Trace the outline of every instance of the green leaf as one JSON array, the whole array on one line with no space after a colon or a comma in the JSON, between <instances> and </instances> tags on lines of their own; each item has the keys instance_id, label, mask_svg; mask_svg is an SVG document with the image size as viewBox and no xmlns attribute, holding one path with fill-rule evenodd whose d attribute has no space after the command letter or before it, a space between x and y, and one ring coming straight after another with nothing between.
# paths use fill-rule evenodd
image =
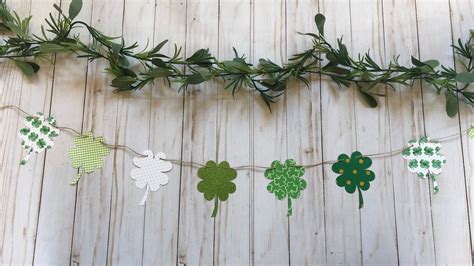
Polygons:
<instances>
[{"instance_id":1,"label":"green leaf","mask_svg":"<svg viewBox=\"0 0 474 266\"><path fill-rule=\"evenodd\" d=\"M464 72L465 73L460 73L455 76L455 80L458 82L463 83L473 83L474 81L474 73Z\"/></svg>"},{"instance_id":2,"label":"green leaf","mask_svg":"<svg viewBox=\"0 0 474 266\"><path fill-rule=\"evenodd\" d=\"M136 82L136 79L132 77L126 76L119 76L112 80L112 86L122 89L130 89L132 84Z\"/></svg>"},{"instance_id":3,"label":"green leaf","mask_svg":"<svg viewBox=\"0 0 474 266\"><path fill-rule=\"evenodd\" d=\"M189 76L188 76L186 80L187 84L191 84L196 85L194 84L199 84L208 80L210 78L206 78L203 74L199 72L196 72Z\"/></svg>"},{"instance_id":4,"label":"green leaf","mask_svg":"<svg viewBox=\"0 0 474 266\"><path fill-rule=\"evenodd\" d=\"M14 60L16 66L27 76L31 76L38 72L40 70L40 66L38 64L31 62L24 61Z\"/></svg>"},{"instance_id":5,"label":"green leaf","mask_svg":"<svg viewBox=\"0 0 474 266\"><path fill-rule=\"evenodd\" d=\"M48 54L60 52L67 50L62 46L58 44L50 43L41 43L39 47L39 51L42 53Z\"/></svg>"},{"instance_id":6,"label":"green leaf","mask_svg":"<svg viewBox=\"0 0 474 266\"><path fill-rule=\"evenodd\" d=\"M417 59L415 57L411 56L411 60L412 64L418 67L426 66L425 65L425 64Z\"/></svg>"},{"instance_id":7,"label":"green leaf","mask_svg":"<svg viewBox=\"0 0 474 266\"><path fill-rule=\"evenodd\" d=\"M170 75L173 73L169 70L164 68L153 68L149 73L150 76L157 78L161 77L165 77Z\"/></svg>"},{"instance_id":8,"label":"green leaf","mask_svg":"<svg viewBox=\"0 0 474 266\"><path fill-rule=\"evenodd\" d=\"M374 108L376 108L378 104L376 100L372 95L361 90L359 90L361 94L362 97L369 107Z\"/></svg>"},{"instance_id":9,"label":"green leaf","mask_svg":"<svg viewBox=\"0 0 474 266\"><path fill-rule=\"evenodd\" d=\"M458 110L458 101L457 97L453 92L449 91L447 91L446 94L446 110L447 114L449 117L453 117L457 114Z\"/></svg>"},{"instance_id":10,"label":"green leaf","mask_svg":"<svg viewBox=\"0 0 474 266\"><path fill-rule=\"evenodd\" d=\"M152 64L159 67L166 67L166 63L162 60L158 58L155 58L151 60Z\"/></svg>"},{"instance_id":11,"label":"green leaf","mask_svg":"<svg viewBox=\"0 0 474 266\"><path fill-rule=\"evenodd\" d=\"M317 14L315 17L315 22L318 30L321 35L324 36L324 26L326 19L324 15L322 14Z\"/></svg>"},{"instance_id":12,"label":"green leaf","mask_svg":"<svg viewBox=\"0 0 474 266\"><path fill-rule=\"evenodd\" d=\"M434 60L428 60L423 62L423 64L427 65L434 69L435 68L440 64L438 60L436 60L432 59Z\"/></svg>"},{"instance_id":13,"label":"green leaf","mask_svg":"<svg viewBox=\"0 0 474 266\"><path fill-rule=\"evenodd\" d=\"M69 18L72 20L79 14L81 9L82 9L83 4L82 0L72 0L72 1L69 7Z\"/></svg>"}]
</instances>

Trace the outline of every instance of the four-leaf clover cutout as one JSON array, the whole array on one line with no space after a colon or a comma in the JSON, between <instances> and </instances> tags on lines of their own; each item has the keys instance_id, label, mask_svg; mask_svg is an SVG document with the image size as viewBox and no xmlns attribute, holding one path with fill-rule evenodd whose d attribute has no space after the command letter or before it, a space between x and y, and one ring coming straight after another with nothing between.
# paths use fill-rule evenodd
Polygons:
<instances>
[{"instance_id":1,"label":"four-leaf clover cutout","mask_svg":"<svg viewBox=\"0 0 474 266\"><path fill-rule=\"evenodd\" d=\"M370 186L370 182L374 180L375 176L374 172L368 169L372 165L372 161L369 157L365 157L358 151L356 151L351 154L350 158L348 155L344 154L339 155L337 162L332 166L332 170L339 175L336 180L337 186L345 188L346 192L353 194L357 188L359 199L359 208L362 208L364 204L363 198L361 190L367 191Z\"/></svg>"},{"instance_id":2,"label":"four-leaf clover cutout","mask_svg":"<svg viewBox=\"0 0 474 266\"><path fill-rule=\"evenodd\" d=\"M172 168L172 164L166 160L166 154L162 153L157 153L155 156L151 150L147 150L143 153L147 157L134 157L133 160L134 165L138 167L138 168L132 170L130 174L132 179L135 180L136 187L142 189L146 187L146 190L139 204L140 205L144 205L148 195L149 191L157 191L161 186L166 185L169 181L169 177L165 173L170 171Z\"/></svg>"},{"instance_id":3,"label":"four-leaf clover cutout","mask_svg":"<svg viewBox=\"0 0 474 266\"><path fill-rule=\"evenodd\" d=\"M69 156L72 161L72 167L80 170L71 183L71 185L76 185L81 177L85 173L92 173L94 170L102 168L104 165L103 157L109 154L109 148L105 145L105 141L103 137L99 137L95 138L91 132L88 132L82 135L75 137L74 142L76 147L69 149Z\"/></svg>"},{"instance_id":4,"label":"four-leaf clover cutout","mask_svg":"<svg viewBox=\"0 0 474 266\"><path fill-rule=\"evenodd\" d=\"M204 194L204 198L209 201L214 200L214 208L211 217L215 217L217 214L219 201L226 201L230 195L236 191L236 185L232 181L237 177L237 173L235 169L231 168L228 162L224 161L218 164L213 161L208 161L205 166L201 167L198 171L198 177L202 180L198 183L197 187L200 192Z\"/></svg>"},{"instance_id":5,"label":"four-leaf clover cutout","mask_svg":"<svg viewBox=\"0 0 474 266\"><path fill-rule=\"evenodd\" d=\"M409 141L408 146L403 150L402 155L404 159L408 160L408 168L410 172L416 173L418 177L425 179L426 178L431 177L433 184L433 190L436 194L439 190L438 184L436 180L436 175L438 175L442 172L442 168L446 161L445 156L441 154L441 144L435 141L431 141L429 137L421 137L419 141L413 140Z\"/></svg>"},{"instance_id":6,"label":"four-leaf clover cutout","mask_svg":"<svg viewBox=\"0 0 474 266\"><path fill-rule=\"evenodd\" d=\"M23 165L28 161L30 157L33 152L40 153L47 149L51 149L54 145L53 138L59 136L60 131L56 126L56 120L52 117L45 118L45 116L41 113L37 113L37 116L27 116L24 121L25 127L19 130L19 135L21 140L21 144L23 148L27 151L27 155L21 160L20 164Z\"/></svg>"},{"instance_id":7,"label":"four-leaf clover cutout","mask_svg":"<svg viewBox=\"0 0 474 266\"><path fill-rule=\"evenodd\" d=\"M270 168L266 169L264 176L271 181L267 186L267 190L272 193L280 200L288 199L288 208L287 215L290 216L292 215L292 199L298 199L301 195L301 191L307 187L307 182L301 177L305 174L305 170L302 166L297 166L295 161L291 159L287 159L284 164L277 160L273 161Z\"/></svg>"}]
</instances>

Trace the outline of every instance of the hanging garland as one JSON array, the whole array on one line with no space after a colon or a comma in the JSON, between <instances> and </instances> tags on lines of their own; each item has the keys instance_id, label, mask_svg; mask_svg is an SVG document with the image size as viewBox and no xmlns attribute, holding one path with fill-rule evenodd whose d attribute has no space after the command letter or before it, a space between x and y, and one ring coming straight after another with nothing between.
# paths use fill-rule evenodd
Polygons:
<instances>
[{"instance_id":1,"label":"hanging garland","mask_svg":"<svg viewBox=\"0 0 474 266\"><path fill-rule=\"evenodd\" d=\"M21 112L27 115L24 123L28 126L19 130L22 147L27 149L29 158L32 152L40 153L53 147L52 137L58 136L60 131L67 130L76 135L74 139L74 147L69 150L72 167L79 171L70 185L77 185L82 176L100 169L104 166L104 157L110 154L110 150L122 148L134 153L139 156L133 158L133 163L137 168L130 171L130 178L135 181L136 187L140 189L146 188L145 192L138 205L145 205L149 191L156 191L162 186L168 184L169 178L165 173L171 171L173 163L185 166L199 166L197 177L201 179L197 186L198 191L202 193L205 199L209 201L214 200L214 207L211 216L216 217L218 210L219 201L226 201L232 193L236 192L236 185L233 181L238 177L237 169L265 169L264 176L271 181L267 186L267 190L279 200L287 200L288 204L287 216L291 216L293 212L292 199L299 199L307 186L307 182L303 177L306 168L316 167L325 164L332 164L332 171L339 175L336 179L336 184L352 194L357 190L359 199L359 209L364 206L362 191L367 191L375 179L376 174L371 170L372 160L369 156L391 156L401 153L403 158L408 160L407 166L409 171L424 179L431 177L433 187L435 194L440 190L436 178L441 172L446 159L441 153L441 145L438 141L459 137L463 134L467 134L469 138L474 139L474 125L470 128L459 133L432 140L428 137L422 137L419 141L411 140L405 148L371 155L364 155L358 151L353 152L350 156L346 154L339 155L337 160L320 162L307 165L298 165L294 160L289 159L282 163L276 159L268 168L260 166L250 165L231 168L227 161L217 162L210 160L204 165L199 163L168 159L165 153L154 153L148 149L142 154L125 145L108 145L103 137L95 137L91 131L83 134L72 128L56 126L56 121L52 116L46 119L42 113L38 113L34 116L29 114L19 107L14 105L0 106L0 110L13 109ZM31 148L40 143L40 139L48 139L39 149ZM22 159L19 164L25 165L28 159ZM33 141L26 144L25 139Z\"/></svg>"},{"instance_id":2,"label":"hanging garland","mask_svg":"<svg viewBox=\"0 0 474 266\"><path fill-rule=\"evenodd\" d=\"M46 20L47 25L43 27L41 35L31 35L28 30L31 17L21 19L15 12L11 13L4 2L0 0L0 26L12 32L14 36L6 39L0 46L0 57L12 60L25 75L32 76L40 70L40 66L36 63L37 59L48 59L51 54L66 52L76 53L78 57L90 60L103 59L109 61L109 67L105 70L114 77L111 84L117 91L138 90L158 79L170 85L172 81L180 84L180 90L186 90L189 86L203 83L212 79L221 79L225 81L225 87L234 93L245 87L257 91L268 107L286 92L289 79L298 79L309 87L310 83L307 77L311 74L319 74L328 77L341 87L354 85L369 107L377 107L377 96L386 96L375 91L376 85L386 85L394 90L396 84L410 86L416 80L422 80L435 88L438 94L444 93L446 100L446 112L451 117L457 114L459 100L474 107L474 92L465 90L474 82L474 53L474 31L464 44L460 39L452 46L461 61L463 69L460 73L451 67L439 65L437 60L420 61L412 56L411 61L414 66L403 66L398 63L398 56L388 63L388 67L383 67L376 63L368 53L355 58L351 57L341 37L334 46L325 39L324 32L325 17L321 14L314 16L318 33L301 33L312 39L312 47L291 57L288 63L280 66L268 59L260 59L257 66L252 65L234 49L235 57L230 60L219 61L209 53L209 49L200 49L187 58L183 58L182 49L175 45L173 55L165 55L160 52L167 40L150 49L146 48L139 52L133 51L138 48L138 44L126 45L123 38L107 36L83 21L75 20L82 7L82 0L72 0L67 16L58 5L53 6L59 13L58 19L51 15ZM77 35L71 36L71 29L83 26L92 36L92 44L84 44ZM138 63L143 68L139 71L135 71L133 65Z\"/></svg>"}]
</instances>

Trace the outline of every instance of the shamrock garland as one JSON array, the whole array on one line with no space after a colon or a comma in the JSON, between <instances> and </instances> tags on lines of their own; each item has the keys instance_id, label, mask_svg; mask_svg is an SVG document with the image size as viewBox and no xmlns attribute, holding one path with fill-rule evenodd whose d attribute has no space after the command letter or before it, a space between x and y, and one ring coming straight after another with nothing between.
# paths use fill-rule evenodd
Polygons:
<instances>
[{"instance_id":1,"label":"shamrock garland","mask_svg":"<svg viewBox=\"0 0 474 266\"><path fill-rule=\"evenodd\" d=\"M272 181L267 185L267 190L275 195L279 200L284 200L287 196L288 202L288 207L287 216L291 216L293 211L292 206L292 199L296 199L301 196L301 192L307 187L307 183L305 179L301 178L305 174L305 170L302 166L297 166L295 161L291 159L287 159L284 164L277 160L273 161L270 168L266 169L263 176Z\"/></svg>"},{"instance_id":2,"label":"shamrock garland","mask_svg":"<svg viewBox=\"0 0 474 266\"><path fill-rule=\"evenodd\" d=\"M103 137L94 138L92 132L88 132L83 135L75 136L74 142L77 147L69 149L69 156L72 161L73 168L80 169L78 173L72 181L70 185L76 185L84 173L92 173L94 170L102 168L104 165L103 157L109 154L109 148L105 145L105 141Z\"/></svg>"},{"instance_id":3,"label":"shamrock garland","mask_svg":"<svg viewBox=\"0 0 474 266\"><path fill-rule=\"evenodd\" d=\"M219 201L226 201L230 195L236 191L236 185L232 182L237 176L237 171L231 167L227 161L223 161L218 165L213 161L208 161L205 166L201 167L198 171L198 177L202 179L197 185L198 191L204 194L204 198L209 201L214 200L214 208L211 217L215 217L217 214Z\"/></svg>"},{"instance_id":4,"label":"shamrock garland","mask_svg":"<svg viewBox=\"0 0 474 266\"><path fill-rule=\"evenodd\" d=\"M165 173L170 171L172 168L172 163L165 161L167 155L163 153L157 153L155 156L151 150L147 150L143 153L147 157L134 157L133 160L134 165L138 167L137 169L133 169L130 174L131 178L136 181L135 182L136 187L142 189L146 187L146 191L138 205L144 205L148 195L148 191L157 191L161 186L166 185L169 181L169 177Z\"/></svg>"},{"instance_id":5,"label":"shamrock garland","mask_svg":"<svg viewBox=\"0 0 474 266\"><path fill-rule=\"evenodd\" d=\"M53 117L49 117L45 119L45 117L42 113L38 112L36 116L27 116L24 121L25 128L20 129L19 136L21 140L21 146L27 150L27 155L21 160L20 164L23 165L28 161L30 157L33 152L40 153L47 149L51 149L54 143L52 138L59 136L60 131L56 127L56 121Z\"/></svg>"},{"instance_id":6,"label":"shamrock garland","mask_svg":"<svg viewBox=\"0 0 474 266\"><path fill-rule=\"evenodd\" d=\"M339 155L338 160L332 167L333 172L340 174L337 178L336 182L339 187L344 187L347 192L353 194L357 188L359 197L359 208L363 208L364 204L363 198L361 190L367 191L370 186L370 182L374 180L375 176L374 172L367 169L372 165L372 161L369 157L365 157L358 151L356 151L351 154L351 157L345 154Z\"/></svg>"},{"instance_id":7,"label":"shamrock garland","mask_svg":"<svg viewBox=\"0 0 474 266\"><path fill-rule=\"evenodd\" d=\"M403 150L402 155L404 159L409 160L408 164L408 168L410 172L416 173L418 177L425 179L426 178L431 177L433 184L433 190L436 194L439 190L438 184L436 180L436 175L439 175L442 171L442 167L446 162L445 156L440 153L441 149L441 144L434 141L431 141L429 137L421 137L419 141L413 140L409 141L408 147Z\"/></svg>"}]
</instances>

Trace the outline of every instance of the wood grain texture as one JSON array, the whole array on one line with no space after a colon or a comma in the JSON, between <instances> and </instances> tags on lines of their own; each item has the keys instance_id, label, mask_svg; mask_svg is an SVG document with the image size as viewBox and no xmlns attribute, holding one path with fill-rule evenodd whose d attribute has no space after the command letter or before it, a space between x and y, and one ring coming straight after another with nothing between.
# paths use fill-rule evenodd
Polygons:
<instances>
[{"instance_id":1,"label":"wood grain texture","mask_svg":"<svg viewBox=\"0 0 474 266\"><path fill-rule=\"evenodd\" d=\"M287 200L278 200L275 195L267 191L268 180L264 177L262 171L253 171L253 201L250 208L253 208L252 229L253 252L254 256L252 262L256 264L289 264L289 252L287 206ZM270 113L258 94L254 94L252 119L253 129L252 144L254 165L270 166L274 159L283 162L287 159L288 153L286 97L282 97L272 108ZM271 58L273 62L280 64L287 60L285 14L286 6L284 1L255 1L253 5L253 62L258 63L258 58Z\"/></svg>"},{"instance_id":2,"label":"wood grain texture","mask_svg":"<svg viewBox=\"0 0 474 266\"><path fill-rule=\"evenodd\" d=\"M434 248L429 181L418 178L407 169L405 160L400 156L395 156L391 158L395 205L398 258L401 264L413 264L417 263L430 264L435 263ZM383 2L385 53L386 61L391 60L398 51L406 51L399 59L400 64L407 65L411 64L411 55L418 59L418 49L416 21L416 2L409 0L403 1L393 0ZM391 149L405 146L410 140L418 138L424 134L423 113L423 106L420 82L415 82L412 88L397 86L396 91L388 90L388 107L390 111L390 141Z\"/></svg>"},{"instance_id":3,"label":"wood grain texture","mask_svg":"<svg viewBox=\"0 0 474 266\"><path fill-rule=\"evenodd\" d=\"M440 192L433 195L431 181L418 178L407 170L405 161L400 155L372 158L376 178L364 195L365 207L359 211L357 193L350 195L335 184L336 175L331 171L331 164L307 169L304 178L309 182L300 199L293 200L293 216L287 217L287 200L279 201L266 188L269 182L260 170L238 170L237 190L226 202L220 203L217 218L210 218L214 202L206 201L196 187L199 180L196 167L174 164L168 185L148 195L146 206L136 206L145 191L136 188L130 176L134 154L120 149L111 151L102 170L83 176L76 189L68 184L76 172L66 154L73 145L73 134L63 131L52 150L33 156L26 166L17 165L23 154L16 134L24 118L15 111L2 110L0 117L0 264L45 264L202 265L411 264L470 264L473 239L473 142L463 135L442 143L448 162L439 178ZM380 99L378 109L367 109L354 88L340 88L325 77L312 76L309 90L297 81L289 81L288 93L268 110L258 94L242 90L234 96L219 79L191 87L185 94L177 94L180 84L165 85L161 79L140 91L118 94L109 87L112 78L102 70L109 66L102 60L91 62L65 54L53 56L56 66L42 64L41 75L31 78L24 77L11 62L2 62L0 78L0 105L15 104L32 113L40 111L55 117L60 125L103 136L109 144L125 144L139 151L164 152L172 159L204 163L208 160L229 161L231 166L250 165L269 166L273 160L295 159L300 165L334 160L342 153L349 154L356 150L369 154L402 148L409 140L426 134L434 138L454 134L469 128L474 118L472 108L461 104L459 117L449 118L445 115L444 98L427 85L415 82L413 88L397 87L395 91L382 87L377 90L390 96ZM232 46L256 65L261 57L283 64L293 54L311 47L311 40L296 32L315 32L314 15L319 11L327 17L325 35L332 44L341 36L354 56L367 50L383 67L397 53L401 64L410 65L410 54L423 60L437 58L444 64L462 69L450 46L458 38L467 39L474 22L474 0L339 0L242 0L84 0L84 8L78 17L109 35L123 35L127 44L137 40L142 47L148 42L150 48L167 38L171 42L162 49L163 54L172 54L175 42L189 58L198 48L207 48L220 60L234 57ZM55 2L67 8L71 0L6 0L22 16L33 15L31 31L36 33ZM84 29L76 29L86 43L91 40Z\"/></svg>"},{"instance_id":4,"label":"wood grain texture","mask_svg":"<svg viewBox=\"0 0 474 266\"><path fill-rule=\"evenodd\" d=\"M463 152L460 139L456 138L448 142L444 142L442 147L443 153L448 159L447 163L443 168L443 174L437 179L441 190L431 197L434 236L436 255L436 263L442 264L449 263L472 263L468 213L466 198L466 182L463 166ZM435 57L448 66L454 66L452 50L446 42L452 38L449 8L449 1L438 0L434 1L418 0L417 5L418 35L419 36L420 58L427 60ZM423 92L423 100L426 134L434 138L459 132L459 117L450 118L445 115L445 100L434 92L432 88L425 88Z\"/></svg>"},{"instance_id":5,"label":"wood grain texture","mask_svg":"<svg viewBox=\"0 0 474 266\"><path fill-rule=\"evenodd\" d=\"M145 209L144 241L143 246L143 263L157 265L175 265L177 261L178 231L180 200L180 175L182 170L179 165L173 165L173 170L168 173L170 179L168 184L157 192L149 195ZM180 159L182 146L183 114L183 96L175 94L180 84L174 84L170 90L162 81L156 81L152 91L150 131L150 146L156 152L161 151L166 153L171 159ZM186 24L182 22L182 17L186 12L186 1L162 0L156 2L155 15L154 46L168 38L171 43L163 48L167 55L174 52L173 42L179 45L185 44ZM167 25L175 25L168 28Z\"/></svg>"},{"instance_id":6,"label":"wood grain texture","mask_svg":"<svg viewBox=\"0 0 474 266\"><path fill-rule=\"evenodd\" d=\"M357 194L349 194L342 188L337 186L335 180L337 175L332 172L330 164L323 166L324 173L325 205L327 260L327 264L346 264L353 263L358 264L362 263L362 250L360 216ZM324 77L321 86L321 103L323 160L334 160L342 153L349 154L356 149L356 139L354 103L355 91L351 88L341 88ZM335 43L337 38L343 36L349 50L352 42L351 33L351 18L349 1L320 1L321 5L320 10L327 18L325 36L331 43Z\"/></svg>"},{"instance_id":7,"label":"wood grain texture","mask_svg":"<svg viewBox=\"0 0 474 266\"><path fill-rule=\"evenodd\" d=\"M212 264L214 260L214 236L215 220L211 218L214 202L205 200L202 193L197 190L197 185L199 181L196 168L184 167L181 176L181 190L178 251L178 264ZM184 104L183 139L183 150L182 157L184 161L206 162L208 160L218 160L217 155L217 85L212 81L204 85L194 86L187 91ZM210 53L217 54L218 50L218 0L205 1L187 0L186 47L185 52L187 57L191 56L197 50L204 47L209 48ZM220 210L226 208L226 203L219 203Z\"/></svg>"}]
</instances>

